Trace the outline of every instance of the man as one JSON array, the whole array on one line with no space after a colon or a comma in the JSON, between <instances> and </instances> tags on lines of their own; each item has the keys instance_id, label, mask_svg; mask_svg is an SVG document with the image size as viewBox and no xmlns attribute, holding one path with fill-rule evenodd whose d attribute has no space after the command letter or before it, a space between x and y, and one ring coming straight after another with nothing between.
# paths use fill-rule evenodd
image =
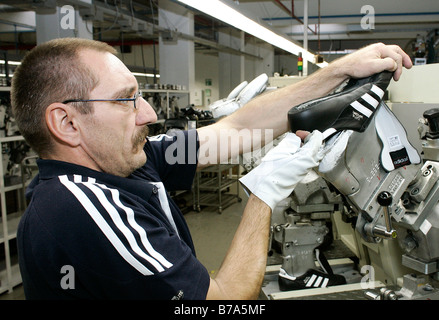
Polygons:
<instances>
[{"instance_id":1,"label":"man","mask_svg":"<svg viewBox=\"0 0 439 320\"><path fill-rule=\"evenodd\" d=\"M299 181L320 159L318 151L323 139L316 131L300 149L300 139L292 133L281 145L279 155L287 160L283 166L274 165L265 177L258 176L258 188L247 187L262 196L250 195L231 246L215 279L211 279L207 271L196 258L190 234L183 217L166 192L190 188L196 168L221 161L248 151L251 146L265 143L263 134L252 134L235 149L219 141L228 131L248 129L252 132L261 132L253 129L273 130L273 138L287 131L287 112L292 106L327 94L349 77L363 77L385 70L394 71L395 81L399 78L403 66L411 67L411 60L398 46L372 45L335 62L299 83L258 97L230 116L208 127L182 133L170 139L163 136L146 140L147 125L156 121L156 115L150 105L137 94L138 85L134 76L116 56L114 49L101 42L70 38L54 40L34 48L24 59L14 75L11 92L13 111L22 135L39 156L39 174L28 188L31 201L20 223L17 235L21 270L26 297L40 299L98 298L103 299L248 299L258 297L264 273L271 212L276 202L289 195ZM184 161L169 161L169 150L185 150ZM270 177L281 176L286 183L278 186ZM304 140L308 133L298 132L298 136Z\"/></svg>"}]
</instances>

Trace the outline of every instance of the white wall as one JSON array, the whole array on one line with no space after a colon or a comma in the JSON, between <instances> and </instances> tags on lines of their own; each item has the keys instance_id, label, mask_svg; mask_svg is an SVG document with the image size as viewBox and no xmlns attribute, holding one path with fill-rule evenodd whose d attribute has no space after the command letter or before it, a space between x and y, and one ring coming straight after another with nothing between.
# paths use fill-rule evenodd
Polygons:
<instances>
[{"instance_id":1,"label":"white wall","mask_svg":"<svg viewBox=\"0 0 439 320\"><path fill-rule=\"evenodd\" d=\"M219 68L218 57L215 55L199 53L196 52L195 57L195 86L194 90L202 97L200 98L205 100L200 102L206 106L209 105L208 104L220 99L219 94ZM207 79L211 79L211 86L205 84ZM206 90L210 90L210 97L206 97ZM197 101L191 101L191 103L197 103Z\"/></svg>"},{"instance_id":2,"label":"white wall","mask_svg":"<svg viewBox=\"0 0 439 320\"><path fill-rule=\"evenodd\" d=\"M252 38L245 44L245 52L258 56L262 58L262 60L258 59L248 58L248 56L245 60L245 80L250 81L254 78L263 73L265 73L269 76L272 76L275 71L274 54L274 50L272 46L268 44L255 39L256 38Z\"/></svg>"},{"instance_id":3,"label":"white wall","mask_svg":"<svg viewBox=\"0 0 439 320\"><path fill-rule=\"evenodd\" d=\"M420 65L414 66L410 69L404 69L399 81L392 81L388 88L391 102L410 102L433 103L439 103L439 83L438 79L439 69L439 64L428 64L426 65Z\"/></svg>"}]
</instances>

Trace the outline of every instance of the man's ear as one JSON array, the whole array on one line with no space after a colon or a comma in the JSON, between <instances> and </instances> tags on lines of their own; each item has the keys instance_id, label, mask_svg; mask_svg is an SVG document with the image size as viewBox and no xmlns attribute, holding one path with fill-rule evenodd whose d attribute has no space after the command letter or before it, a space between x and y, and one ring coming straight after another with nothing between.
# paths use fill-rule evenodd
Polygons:
<instances>
[{"instance_id":1,"label":"man's ear","mask_svg":"<svg viewBox=\"0 0 439 320\"><path fill-rule=\"evenodd\" d=\"M45 118L47 126L52 135L57 139L73 147L78 145L80 140L79 137L80 137L79 132L76 125L76 116L78 113L74 108L68 105L60 103L53 103L46 108Z\"/></svg>"}]
</instances>

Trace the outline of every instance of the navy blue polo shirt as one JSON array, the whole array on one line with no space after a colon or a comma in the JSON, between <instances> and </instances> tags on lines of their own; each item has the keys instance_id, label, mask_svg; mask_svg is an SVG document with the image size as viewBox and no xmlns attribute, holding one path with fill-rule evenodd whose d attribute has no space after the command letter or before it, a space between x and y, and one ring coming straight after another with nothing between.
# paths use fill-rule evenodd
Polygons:
<instances>
[{"instance_id":1,"label":"navy blue polo shirt","mask_svg":"<svg viewBox=\"0 0 439 320\"><path fill-rule=\"evenodd\" d=\"M126 179L65 162L50 160L38 160L39 173L32 182L27 192L32 199L20 222L17 234L20 270L22 275L26 299L169 299L177 298L190 299L205 299L209 287L210 279L208 272L196 258L193 243L185 220L177 206L168 195L166 191L190 189L196 169L196 157L198 146L196 131L192 130L172 137L162 135L149 139L144 148L147 158L146 164Z\"/></svg>"}]
</instances>

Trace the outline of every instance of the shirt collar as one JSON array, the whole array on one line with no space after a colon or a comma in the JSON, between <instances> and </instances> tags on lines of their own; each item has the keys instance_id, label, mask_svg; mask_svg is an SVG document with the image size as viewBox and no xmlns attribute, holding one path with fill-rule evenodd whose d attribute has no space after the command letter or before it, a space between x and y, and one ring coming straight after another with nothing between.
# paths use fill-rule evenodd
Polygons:
<instances>
[{"instance_id":1,"label":"shirt collar","mask_svg":"<svg viewBox=\"0 0 439 320\"><path fill-rule=\"evenodd\" d=\"M95 178L98 183L102 183L106 185L116 187L117 189L121 189L136 195L145 200L149 199L152 193L152 191L155 187L148 181L137 179L132 176L125 178L102 172L97 171L86 167L66 162L55 160L49 160L39 159L37 162L39 169L39 174L33 182L32 185L38 184L38 182L55 178L61 175L80 175L87 177Z\"/></svg>"}]
</instances>

